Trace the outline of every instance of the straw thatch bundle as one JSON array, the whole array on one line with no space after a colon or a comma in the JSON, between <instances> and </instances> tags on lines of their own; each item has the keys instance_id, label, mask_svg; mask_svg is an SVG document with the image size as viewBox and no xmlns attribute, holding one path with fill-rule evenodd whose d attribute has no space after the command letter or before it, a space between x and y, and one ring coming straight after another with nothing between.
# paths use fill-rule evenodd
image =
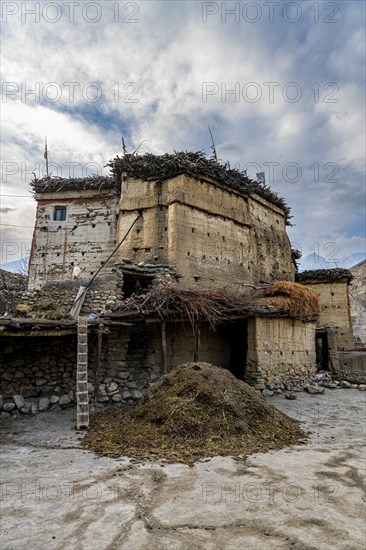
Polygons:
<instances>
[{"instance_id":1,"label":"straw thatch bundle","mask_svg":"<svg viewBox=\"0 0 366 550\"><path fill-rule=\"evenodd\" d=\"M104 190L112 190L119 191L119 186L118 182L115 178L108 176L96 176L66 178L57 176L48 176L38 179L36 177L29 183L35 193L57 192L79 190L77 191L88 190L95 190L99 191Z\"/></svg>"},{"instance_id":2,"label":"straw thatch bundle","mask_svg":"<svg viewBox=\"0 0 366 550\"><path fill-rule=\"evenodd\" d=\"M311 320L319 316L320 312L318 293L307 288L301 284L288 281L280 281L266 287L263 291L264 297L259 298L258 302L264 305L274 306L292 317L304 320Z\"/></svg>"},{"instance_id":3,"label":"straw thatch bundle","mask_svg":"<svg viewBox=\"0 0 366 550\"><path fill-rule=\"evenodd\" d=\"M245 307L245 302L237 297L231 296L224 291L212 290L205 288L173 283L171 284L163 284L150 287L144 294L134 295L124 301L122 308L124 310L137 312L145 314L156 313L163 319L167 319L179 315L188 318L192 325L196 322L201 321L207 321L213 326L220 316L238 310L238 308Z\"/></svg>"}]
</instances>

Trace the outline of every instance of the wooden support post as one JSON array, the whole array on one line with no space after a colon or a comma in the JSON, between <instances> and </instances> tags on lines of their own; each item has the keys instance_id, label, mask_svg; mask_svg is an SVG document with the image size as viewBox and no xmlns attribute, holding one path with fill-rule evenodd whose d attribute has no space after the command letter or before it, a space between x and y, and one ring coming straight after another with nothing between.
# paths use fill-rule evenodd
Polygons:
<instances>
[{"instance_id":1,"label":"wooden support post","mask_svg":"<svg viewBox=\"0 0 366 550\"><path fill-rule=\"evenodd\" d=\"M194 355L194 362L197 362L198 360L199 349L200 343L200 331L198 325L194 325L194 336L195 340Z\"/></svg>"},{"instance_id":2,"label":"wooden support post","mask_svg":"<svg viewBox=\"0 0 366 550\"><path fill-rule=\"evenodd\" d=\"M167 372L167 351L166 330L166 325L165 321L162 321L161 326L162 347L162 374L166 374Z\"/></svg>"},{"instance_id":3,"label":"wooden support post","mask_svg":"<svg viewBox=\"0 0 366 550\"><path fill-rule=\"evenodd\" d=\"M75 319L77 319L81 311L87 292L88 288L86 287L80 286L74 303L72 307L70 312L70 316Z\"/></svg>"}]
</instances>

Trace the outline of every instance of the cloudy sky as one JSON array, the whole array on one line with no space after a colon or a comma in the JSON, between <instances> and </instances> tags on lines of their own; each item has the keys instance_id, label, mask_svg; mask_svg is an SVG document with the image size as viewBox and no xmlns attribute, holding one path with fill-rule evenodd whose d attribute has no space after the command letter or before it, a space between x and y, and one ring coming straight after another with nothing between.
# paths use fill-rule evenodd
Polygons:
<instances>
[{"instance_id":1,"label":"cloudy sky","mask_svg":"<svg viewBox=\"0 0 366 550\"><path fill-rule=\"evenodd\" d=\"M35 214L35 205L28 185L34 171L39 176L44 170L44 135L48 140L50 171L63 176L109 172L103 166L114 156L121 153L121 135L125 138L127 149L132 152L143 142L139 152L165 153L177 150L202 150L211 155L208 125L212 130L219 158L247 171L253 179L258 171L265 171L266 181L291 205L294 227L288 229L291 241L306 256L316 251L330 262L365 250L365 181L364 176L365 126L364 50L365 4L362 0L315 1L301 0L296 2L276 1L214 2L186 1L90 1L70 2L2 2L2 104L1 263L14 260L21 254L28 254Z\"/></svg>"}]
</instances>

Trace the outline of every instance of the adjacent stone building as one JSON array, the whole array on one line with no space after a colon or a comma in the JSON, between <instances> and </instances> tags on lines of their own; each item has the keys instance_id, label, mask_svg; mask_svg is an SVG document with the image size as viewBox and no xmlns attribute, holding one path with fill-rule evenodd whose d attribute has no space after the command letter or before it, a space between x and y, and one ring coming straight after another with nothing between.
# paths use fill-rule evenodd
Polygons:
<instances>
[{"instance_id":1,"label":"adjacent stone building","mask_svg":"<svg viewBox=\"0 0 366 550\"><path fill-rule=\"evenodd\" d=\"M324 327L331 326L335 331L338 351L345 351L354 350L355 346L350 309L350 304L348 288L353 276L348 269L335 268L330 270L324 269L307 271L297 274L297 281L309 288L316 291L319 295L320 305L320 315L318 321L318 327Z\"/></svg>"}]
</instances>

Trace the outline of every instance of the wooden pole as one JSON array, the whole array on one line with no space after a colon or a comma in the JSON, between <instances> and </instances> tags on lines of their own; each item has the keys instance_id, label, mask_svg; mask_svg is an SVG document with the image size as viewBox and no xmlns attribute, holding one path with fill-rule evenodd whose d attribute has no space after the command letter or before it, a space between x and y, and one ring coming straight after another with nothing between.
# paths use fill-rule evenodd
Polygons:
<instances>
[{"instance_id":1,"label":"wooden pole","mask_svg":"<svg viewBox=\"0 0 366 550\"><path fill-rule=\"evenodd\" d=\"M196 325L194 325L194 335L195 339L194 356L194 362L196 362L198 361L198 357L200 342L200 331L198 326Z\"/></svg>"},{"instance_id":2,"label":"wooden pole","mask_svg":"<svg viewBox=\"0 0 366 550\"><path fill-rule=\"evenodd\" d=\"M166 325L165 321L162 321L161 326L162 349L162 374L166 374L167 372L167 348L166 329Z\"/></svg>"}]
</instances>

